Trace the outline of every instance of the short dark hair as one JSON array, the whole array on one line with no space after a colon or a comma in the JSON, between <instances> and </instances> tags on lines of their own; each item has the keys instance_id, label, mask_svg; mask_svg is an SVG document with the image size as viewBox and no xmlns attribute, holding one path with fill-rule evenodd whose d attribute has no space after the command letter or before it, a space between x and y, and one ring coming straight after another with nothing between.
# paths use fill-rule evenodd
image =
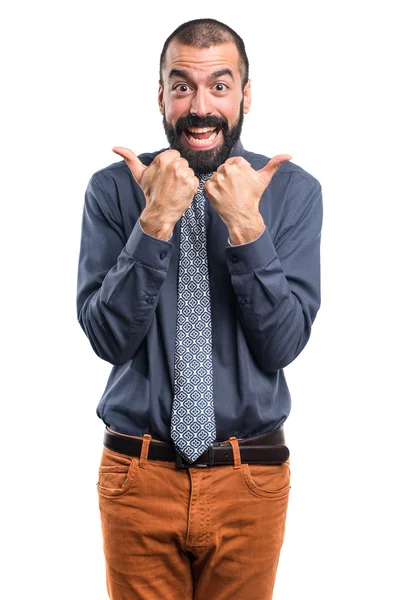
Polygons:
<instances>
[{"instance_id":1,"label":"short dark hair","mask_svg":"<svg viewBox=\"0 0 400 600\"><path fill-rule=\"evenodd\" d=\"M249 74L249 63L243 40L235 31L225 24L214 19L208 18L202 18L189 21L182 24L166 39L160 57L160 82L163 86L162 71L165 65L165 58L166 52L171 41L175 40L188 46L199 48L207 48L225 43L233 42L236 46L238 50L240 62L239 68L240 68L242 80L242 90L247 82Z\"/></svg>"}]
</instances>

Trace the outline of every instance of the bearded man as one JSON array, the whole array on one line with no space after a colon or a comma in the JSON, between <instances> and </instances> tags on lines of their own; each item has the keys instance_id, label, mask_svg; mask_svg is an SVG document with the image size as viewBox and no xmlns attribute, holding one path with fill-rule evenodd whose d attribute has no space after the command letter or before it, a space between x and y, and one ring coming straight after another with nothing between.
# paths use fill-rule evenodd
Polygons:
<instances>
[{"instance_id":1,"label":"bearded man","mask_svg":"<svg viewBox=\"0 0 400 600\"><path fill-rule=\"evenodd\" d=\"M105 425L97 485L105 557L107 590L111 599L228 600L271 600L285 529L290 487L290 459L283 428L290 411L291 399L283 370L306 347L320 303L320 240L322 224L322 196L320 182L283 154L271 158L245 150L240 140L244 115L251 109L249 65L243 41L230 27L213 19L198 19L180 25L167 39L161 52L158 102L170 148L138 155L122 146L112 149L124 159L98 171L90 179L85 196L78 274L77 317L96 355L114 365L96 412Z\"/></svg>"}]
</instances>

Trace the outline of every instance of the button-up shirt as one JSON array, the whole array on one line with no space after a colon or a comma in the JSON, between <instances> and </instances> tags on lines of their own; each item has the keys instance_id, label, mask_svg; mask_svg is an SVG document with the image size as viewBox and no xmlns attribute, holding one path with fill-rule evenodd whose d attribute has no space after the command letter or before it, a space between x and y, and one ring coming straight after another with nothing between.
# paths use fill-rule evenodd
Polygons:
<instances>
[{"instance_id":1,"label":"button-up shirt","mask_svg":"<svg viewBox=\"0 0 400 600\"><path fill-rule=\"evenodd\" d=\"M231 436L251 438L281 426L290 414L291 398L283 369L299 355L309 340L312 326L320 306L320 244L323 212L321 186L318 180L293 162L284 162L275 174L260 200L259 209L266 226L257 239L241 245L230 245L227 227L206 197L205 212L212 326L213 386L217 441L227 440ZM77 287L77 312L78 320L97 356L113 365L97 409L97 416L114 431L140 437L149 432L152 437L173 444L170 434L171 411L174 394L174 358L177 308L180 220L176 223L170 240L162 240L145 233L140 224L140 215L146 205L144 194L134 178L123 159L95 172L89 180L84 201ZM270 158L245 150L239 139L230 156L242 156L257 170L265 166ZM138 155L141 161L147 165L164 150Z\"/></svg>"}]
</instances>

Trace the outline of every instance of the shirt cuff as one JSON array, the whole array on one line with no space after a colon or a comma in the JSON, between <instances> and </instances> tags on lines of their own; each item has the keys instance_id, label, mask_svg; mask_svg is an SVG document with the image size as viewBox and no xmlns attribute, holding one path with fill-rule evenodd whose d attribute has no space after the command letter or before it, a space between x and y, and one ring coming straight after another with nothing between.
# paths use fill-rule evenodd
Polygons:
<instances>
[{"instance_id":1,"label":"shirt cuff","mask_svg":"<svg viewBox=\"0 0 400 600\"><path fill-rule=\"evenodd\" d=\"M251 242L235 246L231 245L225 248L225 252L228 268L231 274L244 274L252 271L256 269L267 265L278 256L270 234L266 226L259 237Z\"/></svg>"},{"instance_id":2,"label":"shirt cuff","mask_svg":"<svg viewBox=\"0 0 400 600\"><path fill-rule=\"evenodd\" d=\"M138 219L126 243L126 250L131 257L140 262L156 269L167 270L168 268L172 252L174 247L173 243L168 240L163 240L150 235L146 234L140 224L140 219Z\"/></svg>"},{"instance_id":3,"label":"shirt cuff","mask_svg":"<svg viewBox=\"0 0 400 600\"><path fill-rule=\"evenodd\" d=\"M234 247L238 247L243 246L249 244L251 244L258 240L264 232L266 228L266 226L264 226L264 228L260 235L254 240L251 241L243 244L235 245L231 244L229 237L228 238L228 242L229 246Z\"/></svg>"}]
</instances>

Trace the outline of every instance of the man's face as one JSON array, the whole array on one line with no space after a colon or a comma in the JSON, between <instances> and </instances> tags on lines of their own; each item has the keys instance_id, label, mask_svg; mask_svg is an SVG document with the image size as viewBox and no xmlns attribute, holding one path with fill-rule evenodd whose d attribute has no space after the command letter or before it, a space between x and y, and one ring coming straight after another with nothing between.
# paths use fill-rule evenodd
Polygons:
<instances>
[{"instance_id":1,"label":"man's face","mask_svg":"<svg viewBox=\"0 0 400 600\"><path fill-rule=\"evenodd\" d=\"M179 151L182 156L187 159L191 168L198 174L213 172L227 159L240 136L244 115L249 111L251 100L249 79L242 93L242 82L239 67L239 53L234 43L226 43L206 49L199 49L184 45L174 40L167 49L163 77L164 88L160 85L158 95L159 108L163 116L163 124L170 147Z\"/></svg>"}]
</instances>

